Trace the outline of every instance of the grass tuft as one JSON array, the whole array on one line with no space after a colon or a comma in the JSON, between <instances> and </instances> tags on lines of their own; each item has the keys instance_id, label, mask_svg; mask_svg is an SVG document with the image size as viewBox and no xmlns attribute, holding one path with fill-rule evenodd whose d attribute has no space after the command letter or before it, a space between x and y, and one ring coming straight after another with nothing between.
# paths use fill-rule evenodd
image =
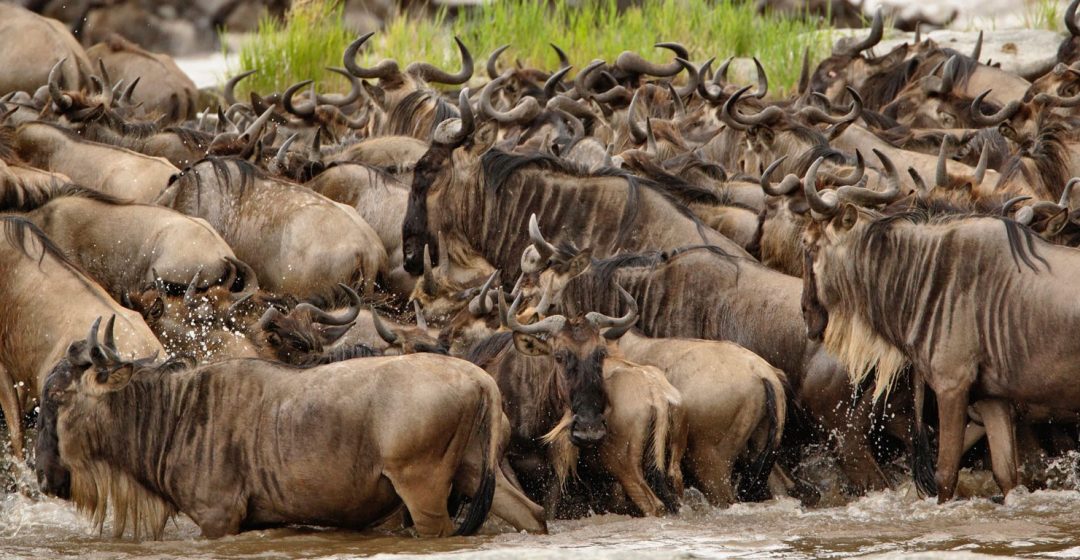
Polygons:
<instances>
[{"instance_id":1,"label":"grass tuft","mask_svg":"<svg viewBox=\"0 0 1080 560\"><path fill-rule=\"evenodd\" d=\"M482 75L484 58L498 46L512 44L501 60L502 67L514 63L546 69L557 69L558 59L548 43L553 43L564 49L577 69L598 57L611 62L624 50L632 50L655 62L669 62L671 51L653 48L656 42L673 41L684 43L697 64L715 56L719 62L730 56L744 57L757 56L766 68L775 94L791 92L797 82L803 49L809 47L812 64L827 54L833 37L824 23L810 17L788 18L772 14L757 15L754 3L737 0L660 0L618 11L616 0L497 0L451 17L444 8L431 17L394 16L361 52L364 64L388 57L396 59L403 67L412 61L426 61L451 70L461 64L452 37L458 34L477 58L477 75ZM264 17L257 32L242 43L238 71L259 67L258 77L247 84L260 92L280 91L291 83L313 77L318 80L325 76L324 65L340 65L341 53L353 37L345 30L339 3L311 0L306 9L293 9L286 23ZM332 81L331 87L344 88L345 84Z\"/></svg>"}]
</instances>

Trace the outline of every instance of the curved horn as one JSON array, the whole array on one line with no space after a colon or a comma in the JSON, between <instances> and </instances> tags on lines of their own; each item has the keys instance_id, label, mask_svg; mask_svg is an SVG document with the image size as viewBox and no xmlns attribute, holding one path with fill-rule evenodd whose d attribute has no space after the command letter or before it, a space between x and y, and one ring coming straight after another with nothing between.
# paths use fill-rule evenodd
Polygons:
<instances>
[{"instance_id":1,"label":"curved horn","mask_svg":"<svg viewBox=\"0 0 1080 560\"><path fill-rule=\"evenodd\" d=\"M236 75L230 78L226 83L223 90L223 94L226 104L230 106L234 105L238 102L235 96L235 89L237 84L242 80L258 72L258 69L252 69Z\"/></svg>"},{"instance_id":2,"label":"curved horn","mask_svg":"<svg viewBox=\"0 0 1080 560\"><path fill-rule=\"evenodd\" d=\"M676 63L683 67L686 71L688 75L687 84L679 88L674 88L670 82L666 82L670 88L678 93L676 97L678 103L682 103L682 98L691 96L698 87L700 80L700 74L698 70L692 63L685 59L681 58L676 58Z\"/></svg>"},{"instance_id":3,"label":"curved horn","mask_svg":"<svg viewBox=\"0 0 1080 560\"><path fill-rule=\"evenodd\" d=\"M308 312L313 316L313 321L324 325L333 326L342 326L347 325L355 321L359 314L362 303L360 296L347 285L339 283L338 286L344 290L349 298L350 302L350 307L340 315L336 316L308 303L302 303L296 306L295 310L299 311L303 310Z\"/></svg>"},{"instance_id":4,"label":"curved horn","mask_svg":"<svg viewBox=\"0 0 1080 560\"><path fill-rule=\"evenodd\" d=\"M459 37L454 38L462 58L462 68L457 74L451 74L425 62L415 62L406 67L405 72L413 75L429 83L440 83L454 85L464 84L472 77L474 69L473 57Z\"/></svg>"},{"instance_id":5,"label":"curved horn","mask_svg":"<svg viewBox=\"0 0 1080 560\"><path fill-rule=\"evenodd\" d=\"M724 105L724 114L732 121L746 127L761 125L767 125L776 121L783 113L783 109L776 106L768 106L758 113L752 116L741 115L735 106L742 95L748 90L750 86L746 86L733 94Z\"/></svg>"},{"instance_id":6,"label":"curved horn","mask_svg":"<svg viewBox=\"0 0 1080 560\"><path fill-rule=\"evenodd\" d=\"M726 83L728 78L728 71L731 63L734 59L734 56L730 56L719 66L716 73L713 78L712 83L716 85L721 85Z\"/></svg>"},{"instance_id":7,"label":"curved horn","mask_svg":"<svg viewBox=\"0 0 1080 560\"><path fill-rule=\"evenodd\" d=\"M648 117L646 119L646 153L653 155L658 155L658 148L652 125L651 124L652 118Z\"/></svg>"},{"instance_id":8,"label":"curved horn","mask_svg":"<svg viewBox=\"0 0 1080 560\"><path fill-rule=\"evenodd\" d=\"M488 57L486 65L486 69L489 79L494 80L498 78L499 74L497 70L497 62L500 55L511 46L508 44L504 44L493 51Z\"/></svg>"},{"instance_id":9,"label":"curved horn","mask_svg":"<svg viewBox=\"0 0 1080 560\"><path fill-rule=\"evenodd\" d=\"M647 139L647 132L642 128L641 124L637 122L635 118L640 97L642 92L645 88L640 88L635 91L627 113L627 122L630 134L635 143L639 145L645 143Z\"/></svg>"},{"instance_id":10,"label":"curved horn","mask_svg":"<svg viewBox=\"0 0 1080 560\"><path fill-rule=\"evenodd\" d=\"M374 66L369 68L360 67L356 62L356 55L361 46L375 33L369 32L352 42L346 49L343 56L343 65L350 73L358 78L365 79L387 79L400 74L399 66L396 61L388 59L380 62Z\"/></svg>"},{"instance_id":11,"label":"curved horn","mask_svg":"<svg viewBox=\"0 0 1080 560\"><path fill-rule=\"evenodd\" d=\"M135 90L137 86L141 80L141 76L137 76L127 88L125 89L120 98L121 102L126 105L130 105L133 103L132 98ZM206 114L204 111L204 115Z\"/></svg>"},{"instance_id":12,"label":"curved horn","mask_svg":"<svg viewBox=\"0 0 1080 560\"><path fill-rule=\"evenodd\" d=\"M114 313L107 322L105 327L103 343L105 348L111 351L114 356L118 357L118 351L116 346L114 329L115 325L116 316Z\"/></svg>"},{"instance_id":13,"label":"curved horn","mask_svg":"<svg viewBox=\"0 0 1080 560\"><path fill-rule=\"evenodd\" d=\"M517 319L517 312L522 300L522 296L520 293L514 300L506 314L506 321L511 330L518 333L530 335L548 334L553 335L562 329L566 322L566 318L561 315L557 315L551 316L532 324L526 325L520 324Z\"/></svg>"},{"instance_id":14,"label":"curved horn","mask_svg":"<svg viewBox=\"0 0 1080 560\"><path fill-rule=\"evenodd\" d=\"M795 174L789 174L783 179L778 187L773 187L769 178L772 173L785 160L787 156L781 156L767 167L761 175L760 184L764 192L771 196L785 196L791 193L801 185L800 180Z\"/></svg>"},{"instance_id":15,"label":"curved horn","mask_svg":"<svg viewBox=\"0 0 1080 560\"><path fill-rule=\"evenodd\" d=\"M528 227L529 236L532 243L540 254L542 260L546 260L556 252L556 248L544 238L539 228L536 213L530 215Z\"/></svg>"},{"instance_id":16,"label":"curved horn","mask_svg":"<svg viewBox=\"0 0 1080 560\"><path fill-rule=\"evenodd\" d=\"M809 47L804 47L802 61L798 83L798 88L797 92L801 95L805 94L809 88L810 75L809 62Z\"/></svg>"},{"instance_id":17,"label":"curved horn","mask_svg":"<svg viewBox=\"0 0 1080 560\"><path fill-rule=\"evenodd\" d=\"M259 284L256 272L249 264L229 255L223 258L240 272L244 280L244 289L237 295L251 295L255 293L259 290Z\"/></svg>"},{"instance_id":18,"label":"curved horn","mask_svg":"<svg viewBox=\"0 0 1080 560\"><path fill-rule=\"evenodd\" d=\"M434 296L436 292L436 284L431 261L429 245L425 244L423 256L423 271L422 288L425 293L430 296Z\"/></svg>"},{"instance_id":19,"label":"curved horn","mask_svg":"<svg viewBox=\"0 0 1080 560\"><path fill-rule=\"evenodd\" d=\"M856 168L846 177L842 178L831 174L827 174L827 178L830 183L835 186L850 186L858 184L865 177L865 162L860 150L856 149Z\"/></svg>"},{"instance_id":20,"label":"curved horn","mask_svg":"<svg viewBox=\"0 0 1080 560\"><path fill-rule=\"evenodd\" d=\"M416 319L417 327L424 330L428 329L427 323L421 307L419 301L413 300L412 302Z\"/></svg>"},{"instance_id":21,"label":"curved horn","mask_svg":"<svg viewBox=\"0 0 1080 560\"><path fill-rule=\"evenodd\" d=\"M467 87L460 90L458 103L460 116L459 127L456 132L451 129L451 124L452 119L442 122L436 129L432 139L437 143L453 146L457 146L464 142L472 133L475 129L475 123L474 116L469 98L471 90Z\"/></svg>"},{"instance_id":22,"label":"curved horn","mask_svg":"<svg viewBox=\"0 0 1080 560\"><path fill-rule=\"evenodd\" d=\"M565 66L558 71L552 74L545 82L543 87L545 98L550 100L557 96L557 89L561 81L572 68L572 66Z\"/></svg>"},{"instance_id":23,"label":"curved horn","mask_svg":"<svg viewBox=\"0 0 1080 560\"><path fill-rule=\"evenodd\" d=\"M836 194L839 199L866 206L872 206L882 204L888 204L896 200L901 194L900 176L892 160L886 155L875 148L873 152L880 162L885 171L887 179L887 190L879 192L860 186L844 186L839 188Z\"/></svg>"},{"instance_id":24,"label":"curved horn","mask_svg":"<svg viewBox=\"0 0 1080 560\"><path fill-rule=\"evenodd\" d=\"M674 117L679 118L684 117L686 113L686 107L680 94L670 82L665 82L665 86L668 90L673 99L675 106Z\"/></svg>"},{"instance_id":25,"label":"curved horn","mask_svg":"<svg viewBox=\"0 0 1080 560\"><path fill-rule=\"evenodd\" d=\"M382 322L380 317L373 307L370 310L375 330L380 337L386 342L390 344L396 344L399 338L397 334L391 330Z\"/></svg>"},{"instance_id":26,"label":"curved horn","mask_svg":"<svg viewBox=\"0 0 1080 560\"><path fill-rule=\"evenodd\" d=\"M481 287L478 295L471 300L468 306L469 312L476 317L485 316L490 313L491 309L490 303L487 296L490 288L499 271L497 270L491 274L487 280Z\"/></svg>"},{"instance_id":27,"label":"curved horn","mask_svg":"<svg viewBox=\"0 0 1080 560\"><path fill-rule=\"evenodd\" d=\"M1021 202L1032 199L1032 197L1024 195L1025 196L1018 196L1010 199L1004 203L1001 210L1000 215L1004 217L1009 217L1013 210L1015 206Z\"/></svg>"},{"instance_id":28,"label":"curved horn","mask_svg":"<svg viewBox=\"0 0 1080 560\"><path fill-rule=\"evenodd\" d=\"M980 30L974 47L970 57L978 62L981 56L981 52L983 44L984 35L982 30Z\"/></svg>"},{"instance_id":29,"label":"curved horn","mask_svg":"<svg viewBox=\"0 0 1080 560\"><path fill-rule=\"evenodd\" d=\"M616 58L615 67L627 73L639 75L648 75L658 77L673 77L683 70L683 66L675 62L664 65L653 64L634 52L630 51L624 51ZM676 57L688 59L690 53L683 47L676 43L656 43L654 47L668 49L676 52Z\"/></svg>"},{"instance_id":30,"label":"curved horn","mask_svg":"<svg viewBox=\"0 0 1080 560\"><path fill-rule=\"evenodd\" d=\"M346 78L350 83L351 89L349 93L345 95L327 95L315 94L315 101L319 104L327 104L339 107L346 106L360 99L363 88L361 80L350 73L345 69L337 67L326 67L326 70L336 73Z\"/></svg>"},{"instance_id":31,"label":"curved horn","mask_svg":"<svg viewBox=\"0 0 1080 560\"><path fill-rule=\"evenodd\" d=\"M975 98L972 103L971 108L973 122L980 126L987 127L996 126L1005 121L1012 118L1021 108L1021 104L1015 100L1010 102L1004 107L996 113L989 115L982 113L981 106L983 99L993 90L987 90Z\"/></svg>"},{"instance_id":32,"label":"curved horn","mask_svg":"<svg viewBox=\"0 0 1080 560\"><path fill-rule=\"evenodd\" d=\"M294 133L282 143L274 159L275 164L279 173L284 171L286 163L286 156L289 149L300 133Z\"/></svg>"},{"instance_id":33,"label":"curved horn","mask_svg":"<svg viewBox=\"0 0 1080 560\"><path fill-rule=\"evenodd\" d=\"M921 192L929 192L929 189L925 181L919 172L913 167L908 167L908 172L916 186L917 189Z\"/></svg>"},{"instance_id":34,"label":"curved horn","mask_svg":"<svg viewBox=\"0 0 1080 560\"><path fill-rule=\"evenodd\" d=\"M196 299L198 284L201 278L201 275L203 271L203 267L199 267L186 288L183 298L183 302L187 307L192 308L197 306L199 302Z\"/></svg>"},{"instance_id":35,"label":"curved horn","mask_svg":"<svg viewBox=\"0 0 1080 560\"><path fill-rule=\"evenodd\" d=\"M585 67L575 76L574 83L574 88L579 98L587 100L591 97L591 93L589 89L591 74L602 66L607 63L601 59L595 59Z\"/></svg>"},{"instance_id":36,"label":"curved horn","mask_svg":"<svg viewBox=\"0 0 1080 560\"><path fill-rule=\"evenodd\" d=\"M718 103L723 99L724 95L722 87L715 87L710 90L710 86L716 86L705 79L716 57L711 58L698 68L698 77L697 81L698 85L697 92L703 98L712 103Z\"/></svg>"},{"instance_id":37,"label":"curved horn","mask_svg":"<svg viewBox=\"0 0 1080 560\"><path fill-rule=\"evenodd\" d=\"M561 70L572 66L565 52L559 47L553 43L548 44L554 49L559 60Z\"/></svg>"},{"instance_id":38,"label":"curved horn","mask_svg":"<svg viewBox=\"0 0 1080 560\"><path fill-rule=\"evenodd\" d=\"M540 113L541 109L535 98L526 96L522 98L512 110L503 112L494 108L491 101L492 93L506 81L507 76L501 76L490 82L482 89L480 97L480 107L482 113L502 124L513 124L530 122Z\"/></svg>"},{"instance_id":39,"label":"curved horn","mask_svg":"<svg viewBox=\"0 0 1080 560\"><path fill-rule=\"evenodd\" d=\"M752 58L755 65L757 76L757 90L749 97L760 99L764 98L768 91L768 78L764 68L756 56Z\"/></svg>"},{"instance_id":40,"label":"curved horn","mask_svg":"<svg viewBox=\"0 0 1080 560\"><path fill-rule=\"evenodd\" d=\"M62 57L51 69L48 76L48 90L52 99L61 110L68 110L73 104L71 96L63 92L60 87L59 83L61 68L67 57Z\"/></svg>"},{"instance_id":41,"label":"curved horn","mask_svg":"<svg viewBox=\"0 0 1080 560\"><path fill-rule=\"evenodd\" d=\"M836 213L839 208L839 201L835 192L829 190L819 193L816 188L816 176L817 170L824 161L824 157L819 157L809 168L803 183L804 194L812 210L822 216L827 217Z\"/></svg>"},{"instance_id":42,"label":"curved horn","mask_svg":"<svg viewBox=\"0 0 1080 560\"><path fill-rule=\"evenodd\" d=\"M314 82L309 79L294 84L287 88L283 94L282 99L283 106L287 112L302 118L309 118L314 115L316 106L314 101L312 101L300 106L294 104L293 98L297 91L306 86Z\"/></svg>"},{"instance_id":43,"label":"curved horn","mask_svg":"<svg viewBox=\"0 0 1080 560\"><path fill-rule=\"evenodd\" d=\"M981 148L979 160L978 161L973 175L974 183L973 187L977 187L982 184L988 166L989 148L989 141L984 141Z\"/></svg>"},{"instance_id":44,"label":"curved horn","mask_svg":"<svg viewBox=\"0 0 1080 560\"><path fill-rule=\"evenodd\" d=\"M852 99L852 103L847 113L840 116L833 116L815 106L807 106L799 110L799 114L805 117L812 122L825 122L833 125L853 122L860 117L864 106L863 101L858 92L849 86L845 86Z\"/></svg>"},{"instance_id":45,"label":"curved horn","mask_svg":"<svg viewBox=\"0 0 1080 560\"><path fill-rule=\"evenodd\" d=\"M630 327L637 321L638 307L636 300L621 285L617 285L621 298L628 304L628 311L624 316L617 318L608 316L598 312L590 312L586 314L586 320L593 324L596 328L601 329L609 328L616 329L625 329Z\"/></svg>"},{"instance_id":46,"label":"curved horn","mask_svg":"<svg viewBox=\"0 0 1080 560\"><path fill-rule=\"evenodd\" d=\"M935 187L948 187L950 180L947 168L948 153L953 141L953 136L946 134L943 138L940 148L936 166L935 181Z\"/></svg>"},{"instance_id":47,"label":"curved horn","mask_svg":"<svg viewBox=\"0 0 1080 560\"><path fill-rule=\"evenodd\" d=\"M882 9L879 7L874 14L871 26L870 34L863 40L852 45L839 54L856 55L865 50L876 46L881 40L883 36L883 16Z\"/></svg>"}]
</instances>

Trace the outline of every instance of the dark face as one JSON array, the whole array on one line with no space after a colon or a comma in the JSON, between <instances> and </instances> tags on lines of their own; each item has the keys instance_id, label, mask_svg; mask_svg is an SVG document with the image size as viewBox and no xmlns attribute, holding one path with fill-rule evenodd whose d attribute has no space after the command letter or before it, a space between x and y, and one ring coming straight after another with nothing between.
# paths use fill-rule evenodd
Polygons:
<instances>
[{"instance_id":1,"label":"dark face","mask_svg":"<svg viewBox=\"0 0 1080 560\"><path fill-rule=\"evenodd\" d=\"M816 277L813 269L813 265L818 249L814 241L819 225L814 223L808 229L804 246L803 289L801 300L801 304L803 315L807 328L807 335L809 339L818 342L823 341L826 328L828 324L828 312L821 303L818 297Z\"/></svg>"},{"instance_id":2,"label":"dark face","mask_svg":"<svg viewBox=\"0 0 1080 560\"><path fill-rule=\"evenodd\" d=\"M74 352L69 351L69 357L60 360L47 377L37 419L38 436L35 445L35 470L40 488L45 494L64 499L70 499L70 472L64 465L60 456L57 426L59 410L65 399L65 392L91 364L81 363L81 359L75 357L83 354L81 345L85 346L84 342L73 343Z\"/></svg>"},{"instance_id":3,"label":"dark face","mask_svg":"<svg viewBox=\"0 0 1080 560\"><path fill-rule=\"evenodd\" d=\"M402 232L404 265L405 270L415 277L423 274L423 249L427 244L434 265L437 265L437 246L435 236L428 230L428 217L427 198L437 178L446 166L450 165L451 149L436 145L429 149L416 165Z\"/></svg>"},{"instance_id":4,"label":"dark face","mask_svg":"<svg viewBox=\"0 0 1080 560\"><path fill-rule=\"evenodd\" d=\"M581 448L600 444L606 436L606 424L604 416L608 403L603 384L603 364L607 354L605 345L597 329L583 318L578 318L568 322L565 328L552 341L552 355L562 375L561 380L573 414L570 435L573 444Z\"/></svg>"}]
</instances>

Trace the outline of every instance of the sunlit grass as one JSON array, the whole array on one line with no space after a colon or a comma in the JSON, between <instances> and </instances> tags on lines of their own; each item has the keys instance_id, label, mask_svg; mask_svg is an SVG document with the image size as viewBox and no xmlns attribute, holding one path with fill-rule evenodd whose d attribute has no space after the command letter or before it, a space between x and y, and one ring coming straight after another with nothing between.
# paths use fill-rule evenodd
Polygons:
<instances>
[{"instance_id":1,"label":"sunlit grass","mask_svg":"<svg viewBox=\"0 0 1080 560\"><path fill-rule=\"evenodd\" d=\"M1023 18L1024 26L1030 29L1042 29L1052 31L1062 31L1064 23L1063 20L1063 12L1059 0L1037 0L1028 3L1025 7Z\"/></svg>"},{"instance_id":2,"label":"sunlit grass","mask_svg":"<svg viewBox=\"0 0 1080 560\"><path fill-rule=\"evenodd\" d=\"M656 42L677 41L689 48L693 61L700 63L714 56L720 61L730 56L757 56L766 67L774 92L789 92L796 84L804 48L810 49L812 63L828 53L830 33L814 33L824 26L815 20L756 14L753 2L726 0L660 0L618 12L615 0L582 0L573 4L569 1L497 0L482 7L464 11L454 19L441 10L434 17L396 16L361 51L364 64L388 57L396 59L402 67L418 59L452 70L461 64L452 37L459 35L477 59L477 75L481 75L485 56L504 43L512 45L501 61L502 67L519 61L523 66L556 69L559 61L549 44L561 46L577 69L598 57L612 62L624 50L635 51L656 63L670 60L671 52L653 47ZM287 24L264 18L257 33L243 42L236 71L258 67L261 73L249 85L261 91L279 91L297 80L324 77L323 65L340 65L342 51L353 37L344 29L340 9L315 0L319 8L292 12Z\"/></svg>"}]
</instances>

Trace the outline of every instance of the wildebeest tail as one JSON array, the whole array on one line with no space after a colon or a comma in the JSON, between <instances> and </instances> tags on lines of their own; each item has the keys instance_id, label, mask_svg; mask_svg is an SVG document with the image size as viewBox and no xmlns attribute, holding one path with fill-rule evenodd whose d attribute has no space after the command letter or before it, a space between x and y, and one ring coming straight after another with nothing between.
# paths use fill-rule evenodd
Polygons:
<instances>
[{"instance_id":1,"label":"wildebeest tail","mask_svg":"<svg viewBox=\"0 0 1080 560\"><path fill-rule=\"evenodd\" d=\"M914 444L912 454L912 475L918 491L923 496L936 496L938 492L935 475L935 457L930 443L929 430L923 415L925 396L925 384L919 376L912 376L914 398L913 427Z\"/></svg>"},{"instance_id":2,"label":"wildebeest tail","mask_svg":"<svg viewBox=\"0 0 1080 560\"><path fill-rule=\"evenodd\" d=\"M481 403L473 436L480 438L483 459L480 476L480 482L475 493L469 500L470 508L454 534L458 536L474 535L486 520L492 506L496 483L496 473L499 468L498 443L500 438L498 416L502 412L496 395L493 400L491 392L487 392Z\"/></svg>"},{"instance_id":3,"label":"wildebeest tail","mask_svg":"<svg viewBox=\"0 0 1080 560\"><path fill-rule=\"evenodd\" d=\"M768 480L778 456L786 417L786 400L777 396L778 390L783 396L783 386L776 380L777 387L768 379L762 378L762 383L765 395L766 419L768 423L766 444L754 459L745 475L740 481L738 490L739 498L744 501L763 501L771 497L768 487Z\"/></svg>"},{"instance_id":4,"label":"wildebeest tail","mask_svg":"<svg viewBox=\"0 0 1080 560\"><path fill-rule=\"evenodd\" d=\"M678 406L677 402L672 402L666 394L657 399L660 405L654 407L651 425L651 464L645 465L646 481L670 513L679 513L679 499L676 478L681 478L680 462L682 454L675 448L679 445L678 436L682 433L674 424L676 419L672 409Z\"/></svg>"}]
</instances>

